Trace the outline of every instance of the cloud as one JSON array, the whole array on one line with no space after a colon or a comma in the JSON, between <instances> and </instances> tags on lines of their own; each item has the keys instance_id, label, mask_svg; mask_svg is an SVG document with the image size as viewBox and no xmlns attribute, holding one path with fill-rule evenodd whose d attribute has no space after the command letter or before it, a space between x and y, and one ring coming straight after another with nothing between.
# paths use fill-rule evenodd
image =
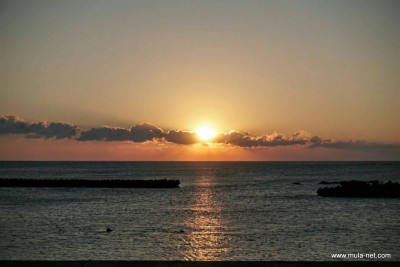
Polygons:
<instances>
[{"instance_id":1,"label":"cloud","mask_svg":"<svg viewBox=\"0 0 400 267\"><path fill-rule=\"evenodd\" d=\"M80 135L77 139L79 141L122 141L145 142L164 137L165 135L162 129L148 123L144 123L139 125L134 125L130 130L122 128L109 127L105 127L93 128L86 131L82 131Z\"/></svg>"},{"instance_id":2,"label":"cloud","mask_svg":"<svg viewBox=\"0 0 400 267\"><path fill-rule=\"evenodd\" d=\"M213 141L217 143L222 143L229 144L242 147L263 147L282 146L303 145L307 143L307 140L303 137L303 133L298 132L294 134L290 137L286 137L285 135L279 134L275 132L270 135L264 135L256 137L251 136L250 134L246 132L231 131L228 133L222 133L217 136Z\"/></svg>"},{"instance_id":3,"label":"cloud","mask_svg":"<svg viewBox=\"0 0 400 267\"><path fill-rule=\"evenodd\" d=\"M24 134L28 133L28 124L18 117L13 115L8 115L4 116L0 116L0 134Z\"/></svg>"},{"instance_id":4,"label":"cloud","mask_svg":"<svg viewBox=\"0 0 400 267\"><path fill-rule=\"evenodd\" d=\"M78 130L77 126L62 122L54 122L48 123L44 122L40 122L38 123L33 123L28 127L31 131L31 133L26 137L33 138L51 138L60 139L71 138L76 135Z\"/></svg>"},{"instance_id":5,"label":"cloud","mask_svg":"<svg viewBox=\"0 0 400 267\"><path fill-rule=\"evenodd\" d=\"M86 131L82 131L80 135L77 139L79 141L122 141L143 142L156 140L161 142L165 141L178 144L186 145L193 144L201 142L200 141L195 133L193 132L177 130L171 130L167 132L156 126L147 122L142 124L132 126L130 130L122 128L105 127L93 128Z\"/></svg>"},{"instance_id":6,"label":"cloud","mask_svg":"<svg viewBox=\"0 0 400 267\"><path fill-rule=\"evenodd\" d=\"M392 144L374 143L368 142L364 140L348 141L334 141L334 142L330 139L323 140L318 136L313 136L310 140L311 145L308 147L313 148L321 148L338 149L342 149L360 151L381 151L396 152L400 152L400 144Z\"/></svg>"},{"instance_id":7,"label":"cloud","mask_svg":"<svg viewBox=\"0 0 400 267\"><path fill-rule=\"evenodd\" d=\"M143 142L161 138L165 136L164 131L156 126L148 123L144 123L142 124L133 126L130 131L131 136L131 140L135 142Z\"/></svg>"},{"instance_id":8,"label":"cloud","mask_svg":"<svg viewBox=\"0 0 400 267\"><path fill-rule=\"evenodd\" d=\"M249 134L245 132L243 133L236 131L233 130L228 133L221 133L216 136L213 140L213 142L218 143L222 143L234 145L244 147L253 147L258 146L258 142L256 138L253 137Z\"/></svg>"},{"instance_id":9,"label":"cloud","mask_svg":"<svg viewBox=\"0 0 400 267\"><path fill-rule=\"evenodd\" d=\"M103 127L91 129L86 131L82 131L80 136L76 139L79 141L124 141L143 142L156 140L162 142L164 141L177 144L186 145L196 144L202 142L195 132L189 131L176 130L172 129L167 132L156 126L148 123L144 123L140 125L135 125L129 130L122 128ZM266 135L257 137L253 137L248 133L235 131L231 131L228 133L221 133L208 142L213 143L221 143L244 147L278 146L303 145L308 141L304 138L304 133L298 132L289 137L279 134L275 132L270 135Z\"/></svg>"},{"instance_id":10,"label":"cloud","mask_svg":"<svg viewBox=\"0 0 400 267\"><path fill-rule=\"evenodd\" d=\"M24 121L20 118L11 114L6 116L0 116L0 135L9 134L24 134L28 138L44 138L46 139L51 138L60 139L71 138L75 136L78 131L78 127L67 123L61 122L49 122L51 123L44 122L28 123Z\"/></svg>"},{"instance_id":11,"label":"cloud","mask_svg":"<svg viewBox=\"0 0 400 267\"><path fill-rule=\"evenodd\" d=\"M174 130L170 130L165 137L165 139L166 141L178 144L182 144L186 145L193 144L201 142L195 132L184 131L178 130L179 131Z\"/></svg>"},{"instance_id":12,"label":"cloud","mask_svg":"<svg viewBox=\"0 0 400 267\"><path fill-rule=\"evenodd\" d=\"M82 131L80 135L77 139L79 141L125 141L130 140L130 134L129 130L122 128L102 127L98 127L100 128L93 128L91 129L86 131Z\"/></svg>"}]
</instances>

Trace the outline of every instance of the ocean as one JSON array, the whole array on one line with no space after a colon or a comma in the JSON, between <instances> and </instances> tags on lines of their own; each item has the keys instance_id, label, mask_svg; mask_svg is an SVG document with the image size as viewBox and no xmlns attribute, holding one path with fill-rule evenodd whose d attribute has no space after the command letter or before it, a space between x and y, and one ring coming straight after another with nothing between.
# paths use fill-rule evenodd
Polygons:
<instances>
[{"instance_id":1,"label":"ocean","mask_svg":"<svg viewBox=\"0 0 400 267\"><path fill-rule=\"evenodd\" d=\"M320 181L364 180L400 181L400 162L0 162L0 178L67 179L180 179L180 188L167 189L55 188L0 188L0 260L232 260L282 260L331 261L333 253L372 253L392 254L390 260L400 260L400 199L344 198L320 198L316 193Z\"/></svg>"}]
</instances>

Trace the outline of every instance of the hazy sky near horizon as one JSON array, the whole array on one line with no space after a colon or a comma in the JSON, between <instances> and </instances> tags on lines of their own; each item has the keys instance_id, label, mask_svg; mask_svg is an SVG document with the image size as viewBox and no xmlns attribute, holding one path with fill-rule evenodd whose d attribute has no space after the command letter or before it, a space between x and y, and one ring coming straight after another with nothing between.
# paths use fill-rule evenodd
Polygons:
<instances>
[{"instance_id":1,"label":"hazy sky near horizon","mask_svg":"<svg viewBox=\"0 0 400 267\"><path fill-rule=\"evenodd\" d=\"M86 129L104 125L128 128L132 125L147 122L152 123L163 129L195 130L199 125L209 125L222 132L236 130L259 135L276 131L289 135L300 130L336 140L364 140L377 143L400 143L400 1L339 0L335 1L292 0L268 1L158 1L52 0L4 1L0 1L0 115L15 114L28 121L65 121Z\"/></svg>"}]
</instances>

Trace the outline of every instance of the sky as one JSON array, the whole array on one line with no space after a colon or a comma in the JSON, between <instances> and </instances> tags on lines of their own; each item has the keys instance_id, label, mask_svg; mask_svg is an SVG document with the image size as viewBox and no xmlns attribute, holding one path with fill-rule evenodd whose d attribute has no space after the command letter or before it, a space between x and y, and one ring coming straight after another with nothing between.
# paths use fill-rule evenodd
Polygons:
<instances>
[{"instance_id":1,"label":"sky","mask_svg":"<svg viewBox=\"0 0 400 267\"><path fill-rule=\"evenodd\" d=\"M0 160L400 160L400 5L399 1L338 0L222 1L178 1L32 0L1 0L0 5ZM200 137L198 131L202 126L212 130L212 138L205 140Z\"/></svg>"}]
</instances>

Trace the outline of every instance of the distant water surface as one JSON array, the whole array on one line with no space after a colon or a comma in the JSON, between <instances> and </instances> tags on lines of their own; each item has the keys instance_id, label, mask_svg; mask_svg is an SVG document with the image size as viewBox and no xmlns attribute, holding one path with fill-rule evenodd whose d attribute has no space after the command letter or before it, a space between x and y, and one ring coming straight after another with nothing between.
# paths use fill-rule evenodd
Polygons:
<instances>
[{"instance_id":1,"label":"distant water surface","mask_svg":"<svg viewBox=\"0 0 400 267\"><path fill-rule=\"evenodd\" d=\"M41 260L250 260L331 260L330 253L391 253L391 260L400 260L400 199L377 199L323 198L316 195L319 181L365 180L400 181L400 162L394 162L0 162L0 178L67 179L180 179L181 187L177 189L118 189L96 188L0 188L0 259ZM107 227L113 229L110 233L105 232Z\"/></svg>"}]
</instances>

